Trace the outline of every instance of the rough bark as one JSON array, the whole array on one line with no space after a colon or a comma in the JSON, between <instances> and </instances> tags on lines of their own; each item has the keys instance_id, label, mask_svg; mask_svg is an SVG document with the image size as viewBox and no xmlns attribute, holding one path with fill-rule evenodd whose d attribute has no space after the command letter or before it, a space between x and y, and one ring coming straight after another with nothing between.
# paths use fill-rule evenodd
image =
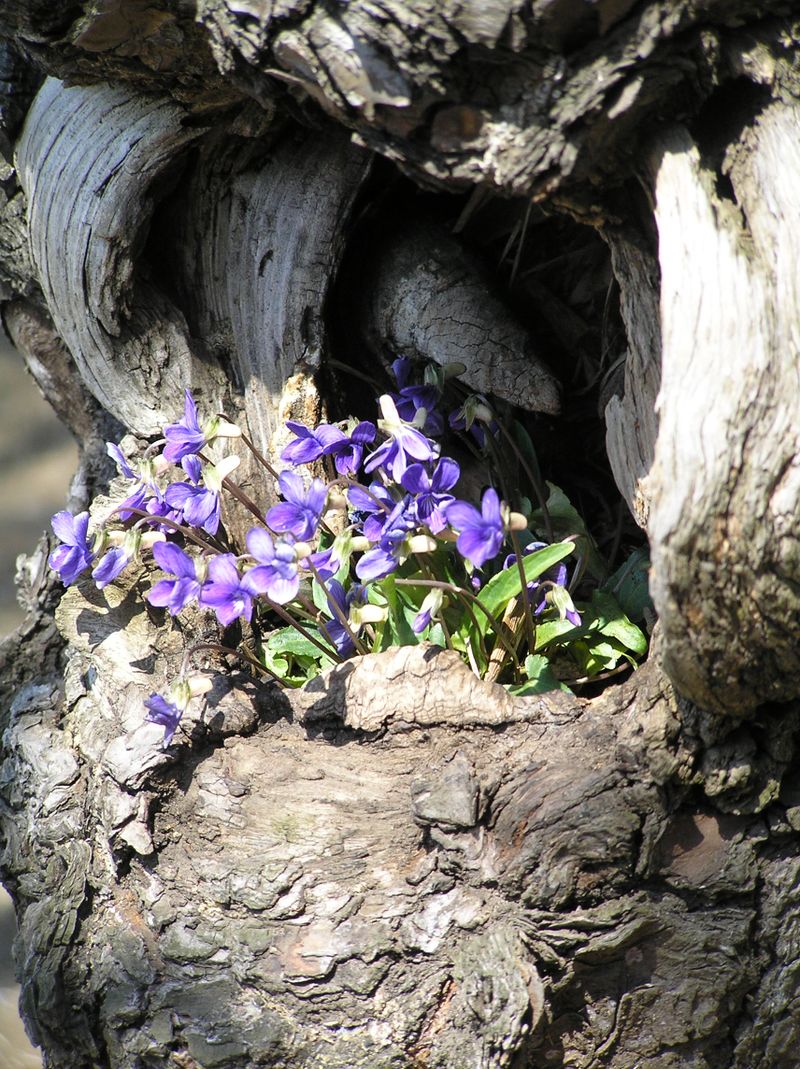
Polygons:
<instances>
[{"instance_id":1,"label":"rough bark","mask_svg":"<svg viewBox=\"0 0 800 1069\"><path fill-rule=\"evenodd\" d=\"M374 168L341 126L422 183L456 192L523 194L600 229L609 246L628 338L623 392L606 406L610 462L624 497L650 537L659 625L647 665L591 701L558 695L516 701L437 650L403 650L345 664L304 691L288 695L216 668L215 688L178 745L165 752L140 703L176 668L191 634L214 631L205 617L174 626L144 611L136 581L97 591L81 583L62 598L46 571L44 542L19 576L31 616L3 650L2 869L21 918L17 949L26 1021L52 1066L503 1067L790 1069L800 1035L794 966L800 800L794 787L799 706L797 505L797 211L788 181L797 171L797 31L782 3L354 3L333 9L310 2L107 3L59 8L41 1L5 4L1 27L52 76L27 108L37 79L9 52L0 119L18 160L2 177L2 293L7 326L86 448L72 503L82 507L106 482L101 449L112 419L148 432L179 409L184 384L237 411L266 448L283 418L319 409L338 268ZM553 411L559 367L519 366L519 353L541 355L516 314L500 303L452 236L434 237L410 217L361 274L361 329L376 351L417 341L426 356L451 350L390 297L399 290L437 323L442 291L462 324L485 331L492 356L478 372L535 410L541 381Z\"/></svg>"}]
</instances>

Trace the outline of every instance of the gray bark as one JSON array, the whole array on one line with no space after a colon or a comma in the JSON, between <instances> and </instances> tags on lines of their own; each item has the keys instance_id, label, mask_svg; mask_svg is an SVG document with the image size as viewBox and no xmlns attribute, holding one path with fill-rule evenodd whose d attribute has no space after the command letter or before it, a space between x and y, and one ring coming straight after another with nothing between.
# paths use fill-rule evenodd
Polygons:
<instances>
[{"instance_id":1,"label":"gray bark","mask_svg":"<svg viewBox=\"0 0 800 1069\"><path fill-rule=\"evenodd\" d=\"M798 26L784 17L791 4L611 2L313 4L225 2L53 6L41 0L5 4L0 26L16 48L3 53L2 147L17 149L2 178L0 281L7 328L85 449L71 500L79 508L108 486L101 442L125 429L148 433L180 410L185 384L244 419L263 448L274 448L284 418L314 418L322 407L335 283L377 152L429 189L524 196L600 232L608 244L627 333L624 389L605 406L609 457L621 492L651 542L658 626L646 666L596 698L513 699L440 651L410 648L345 663L300 693L285 694L209 663L216 686L177 746L162 750L159 729L142 722L142 699L173 674L191 637L216 634L203 615L181 627L148 615L134 580L96 592L89 582L63 593L47 572L44 541L19 574L29 620L3 647L0 790L3 878L15 897L21 927L16 946L26 1024L52 1067L249 1066L480 1069L542 1065L634 1069L790 1069L800 1036L795 974L800 802L796 789L798 709L798 413L797 172ZM468 326L477 384L553 413L562 369L547 366L519 316L497 300L454 235L436 236L410 218L363 273L356 329L385 357L399 343L444 360ZM443 319L454 308L452 335L442 338L407 309Z\"/></svg>"}]
</instances>

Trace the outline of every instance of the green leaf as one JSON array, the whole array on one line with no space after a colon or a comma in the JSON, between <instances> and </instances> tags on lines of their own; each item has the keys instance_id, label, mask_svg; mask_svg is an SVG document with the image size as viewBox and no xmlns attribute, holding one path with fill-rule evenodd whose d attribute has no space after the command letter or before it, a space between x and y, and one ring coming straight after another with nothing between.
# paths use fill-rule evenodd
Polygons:
<instances>
[{"instance_id":1,"label":"green leaf","mask_svg":"<svg viewBox=\"0 0 800 1069\"><path fill-rule=\"evenodd\" d=\"M311 583L312 599L315 607L329 616L331 612L326 593L321 584L315 578Z\"/></svg>"},{"instance_id":2,"label":"green leaf","mask_svg":"<svg viewBox=\"0 0 800 1069\"><path fill-rule=\"evenodd\" d=\"M544 648L554 641L561 640L560 645L584 634L583 628L575 626L567 620L548 620L536 623L535 640L535 647L537 651Z\"/></svg>"},{"instance_id":3,"label":"green leaf","mask_svg":"<svg viewBox=\"0 0 800 1069\"><path fill-rule=\"evenodd\" d=\"M478 594L479 600L498 621L501 617L510 600L520 593L522 586L518 567L515 565L494 576ZM523 557L522 562L526 583L536 579L548 569L574 551L574 542L561 542L543 548ZM478 604L473 606L480 633L485 635L491 623Z\"/></svg>"},{"instance_id":4,"label":"green leaf","mask_svg":"<svg viewBox=\"0 0 800 1069\"><path fill-rule=\"evenodd\" d=\"M393 573L383 579L371 585L370 589L378 587L388 608L389 613L384 632L381 649L385 649L393 645L406 646L419 644L420 638L412 629L411 624L417 611L410 607L411 616L409 621L409 604L400 596Z\"/></svg>"},{"instance_id":5,"label":"green leaf","mask_svg":"<svg viewBox=\"0 0 800 1069\"><path fill-rule=\"evenodd\" d=\"M527 657L525 663L525 668L528 681L517 685L508 687L509 693L516 696L523 696L543 693L557 689L569 692L569 688L555 676L548 660L545 656L532 654Z\"/></svg>"},{"instance_id":6,"label":"green leaf","mask_svg":"<svg viewBox=\"0 0 800 1069\"><path fill-rule=\"evenodd\" d=\"M640 656L647 652L647 639L643 632L628 618L612 595L602 591L593 591L591 606L593 619L583 621L589 629L597 629L602 634L616 640L625 648Z\"/></svg>"},{"instance_id":7,"label":"green leaf","mask_svg":"<svg viewBox=\"0 0 800 1069\"><path fill-rule=\"evenodd\" d=\"M650 563L649 554L646 548L639 548L631 553L627 560L615 571L603 585L603 589L614 596L627 616L636 624L644 621L646 611L655 613L649 590L649 575Z\"/></svg>"},{"instance_id":8,"label":"green leaf","mask_svg":"<svg viewBox=\"0 0 800 1069\"><path fill-rule=\"evenodd\" d=\"M556 535L579 535L576 543L579 555L585 559L587 570L593 577L599 580L605 575L606 565L583 519L560 488L547 481L549 494L546 505ZM544 516L541 508L532 512L531 523L539 529L544 529Z\"/></svg>"},{"instance_id":9,"label":"green leaf","mask_svg":"<svg viewBox=\"0 0 800 1069\"><path fill-rule=\"evenodd\" d=\"M285 653L309 656L317 660L324 656L316 646L297 630L291 627L287 627L272 632L265 643L266 647L272 654ZM314 633L313 629L308 628L309 633ZM320 640L324 642L324 638L320 635Z\"/></svg>"}]
</instances>

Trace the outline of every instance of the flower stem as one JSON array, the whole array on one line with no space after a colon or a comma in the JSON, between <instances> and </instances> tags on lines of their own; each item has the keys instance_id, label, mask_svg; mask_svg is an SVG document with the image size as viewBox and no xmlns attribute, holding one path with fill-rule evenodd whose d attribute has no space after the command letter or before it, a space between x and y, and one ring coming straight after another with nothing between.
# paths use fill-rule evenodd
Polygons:
<instances>
[{"instance_id":1,"label":"flower stem","mask_svg":"<svg viewBox=\"0 0 800 1069\"><path fill-rule=\"evenodd\" d=\"M158 516L130 506L125 506L124 510L155 524L162 524L181 534L204 550L211 553L217 553L218 549L210 543L196 535L193 530L163 516ZM114 513L120 510L115 508Z\"/></svg>"},{"instance_id":2,"label":"flower stem","mask_svg":"<svg viewBox=\"0 0 800 1069\"><path fill-rule=\"evenodd\" d=\"M306 562L315 579L325 593L328 599L328 603L331 608L353 643L355 647L361 655L366 655L369 651L363 644L351 627L348 618L336 601L334 597L330 595L325 584L318 571L309 558L307 558Z\"/></svg>"},{"instance_id":3,"label":"flower stem","mask_svg":"<svg viewBox=\"0 0 800 1069\"><path fill-rule=\"evenodd\" d=\"M529 650L532 654L535 646L535 630L527 587L527 580L522 559L522 549L517 532L512 530L510 534L515 553L517 569L520 577L521 587L520 594L523 603Z\"/></svg>"},{"instance_id":4,"label":"flower stem","mask_svg":"<svg viewBox=\"0 0 800 1069\"><path fill-rule=\"evenodd\" d=\"M491 624L499 640L512 658L517 669L519 668L519 660L515 649L509 645L502 632L501 625L496 618L475 595L456 584L443 581L431 580L395 578L395 584L409 586L420 586L428 588L438 588L455 594L466 601L476 604L485 615ZM479 633L481 632L473 613L470 613Z\"/></svg>"}]
</instances>

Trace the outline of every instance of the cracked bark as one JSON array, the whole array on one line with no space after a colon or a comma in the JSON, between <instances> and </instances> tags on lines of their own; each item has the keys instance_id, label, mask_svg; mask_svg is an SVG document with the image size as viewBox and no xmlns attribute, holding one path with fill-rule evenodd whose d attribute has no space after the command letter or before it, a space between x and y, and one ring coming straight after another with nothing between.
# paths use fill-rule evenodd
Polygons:
<instances>
[{"instance_id":1,"label":"cracked bark","mask_svg":"<svg viewBox=\"0 0 800 1069\"><path fill-rule=\"evenodd\" d=\"M17 946L25 1020L51 1066L481 1067L790 1069L800 1035L795 974L800 799L794 786L800 689L798 555L798 214L790 183L797 170L798 28L786 3L353 3L333 12L315 3L108 3L60 8L39 1L5 4L0 149L17 151L0 176L0 293L6 327L84 448L71 503L80 508L108 484L101 443L125 429L151 431L178 412L184 384L242 417L265 449L286 417L311 418L325 405L339 269L381 155L428 188L524 195L600 232L608 245L628 337L623 389L605 406L609 457L622 494L650 538L659 624L647 665L597 698L512 699L440 650L410 648L344 664L300 693L286 694L218 669L208 703L189 719L187 739L165 753L140 704L181 662L186 632L145 612L134 581L98 592L81 582L63 596L46 572L44 541L19 574L29 620L3 647L1 865L21 920ZM343 275L360 332L384 358L399 343L446 361L456 341L435 326L457 316L473 328L476 384L550 413L571 385L488 285L460 238L409 214L371 237L371 258Z\"/></svg>"}]
</instances>

